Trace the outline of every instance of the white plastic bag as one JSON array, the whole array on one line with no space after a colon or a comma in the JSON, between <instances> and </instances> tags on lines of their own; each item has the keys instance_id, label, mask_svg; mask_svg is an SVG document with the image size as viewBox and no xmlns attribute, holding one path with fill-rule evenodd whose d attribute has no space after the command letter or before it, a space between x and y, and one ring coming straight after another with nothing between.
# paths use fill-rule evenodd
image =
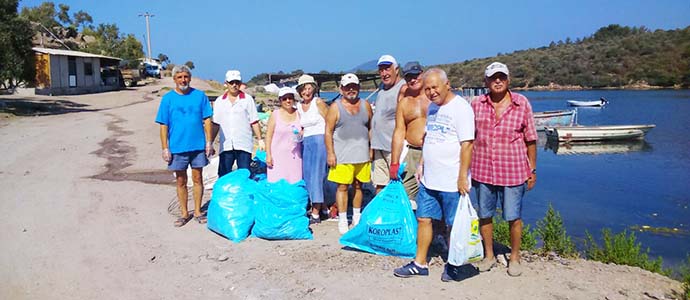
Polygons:
<instances>
[{"instance_id":1,"label":"white plastic bag","mask_svg":"<svg viewBox=\"0 0 690 300\"><path fill-rule=\"evenodd\" d=\"M483 259L483 248L479 231L479 220L477 214L470 201L469 194L460 195L459 203L456 212L450 238L450 244L448 256L448 263L455 266L460 266L468 263L477 262Z\"/></svg>"}]
</instances>

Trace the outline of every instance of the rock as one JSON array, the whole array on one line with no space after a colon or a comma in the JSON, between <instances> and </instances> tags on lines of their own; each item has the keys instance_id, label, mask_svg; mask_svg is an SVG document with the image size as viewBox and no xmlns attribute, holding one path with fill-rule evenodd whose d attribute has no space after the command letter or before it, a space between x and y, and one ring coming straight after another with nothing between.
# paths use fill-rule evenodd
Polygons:
<instances>
[{"instance_id":1,"label":"rock","mask_svg":"<svg viewBox=\"0 0 690 300\"><path fill-rule=\"evenodd\" d=\"M220 255L217 259L217 261L222 262L227 261L229 258L230 257L224 254Z\"/></svg>"},{"instance_id":2,"label":"rock","mask_svg":"<svg viewBox=\"0 0 690 300\"><path fill-rule=\"evenodd\" d=\"M651 299L661 300L666 299L665 296L656 291L651 291L653 292L644 292L644 295Z\"/></svg>"}]
</instances>

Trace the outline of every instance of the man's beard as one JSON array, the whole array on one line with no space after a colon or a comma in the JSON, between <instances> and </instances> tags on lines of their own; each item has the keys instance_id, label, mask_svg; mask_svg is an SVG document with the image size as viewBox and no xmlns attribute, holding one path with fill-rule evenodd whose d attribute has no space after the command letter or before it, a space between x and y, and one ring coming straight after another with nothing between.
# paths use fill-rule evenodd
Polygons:
<instances>
[{"instance_id":1,"label":"man's beard","mask_svg":"<svg viewBox=\"0 0 690 300\"><path fill-rule=\"evenodd\" d=\"M182 91L187 91L189 89L189 85L178 85L178 88Z\"/></svg>"}]
</instances>

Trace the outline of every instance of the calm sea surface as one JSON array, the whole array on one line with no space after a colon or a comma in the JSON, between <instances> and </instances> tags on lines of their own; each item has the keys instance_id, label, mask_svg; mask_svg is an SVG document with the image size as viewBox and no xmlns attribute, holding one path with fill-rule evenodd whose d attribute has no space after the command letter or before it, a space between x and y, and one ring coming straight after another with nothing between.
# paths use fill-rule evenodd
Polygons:
<instances>
[{"instance_id":1,"label":"calm sea surface","mask_svg":"<svg viewBox=\"0 0 690 300\"><path fill-rule=\"evenodd\" d=\"M554 145L545 143L544 135L540 134L538 157L538 181L536 187L527 194L523 208L524 221L533 226L544 216L550 202L560 213L570 236L580 245L587 231L599 237L601 228L609 228L617 232L637 226L648 226L680 229L678 234L663 234L648 232L636 232L637 239L645 247L650 247L651 257L662 256L666 265L671 266L681 262L690 251L690 90L632 91L608 90L585 91L523 92L531 101L534 111L569 109L566 100L594 100L604 97L610 102L605 108L578 108L578 122L582 125L656 124L655 128L648 133L644 141L612 144L575 146ZM322 98L331 100L335 93L322 93ZM362 99L369 93L362 93Z\"/></svg>"}]
</instances>

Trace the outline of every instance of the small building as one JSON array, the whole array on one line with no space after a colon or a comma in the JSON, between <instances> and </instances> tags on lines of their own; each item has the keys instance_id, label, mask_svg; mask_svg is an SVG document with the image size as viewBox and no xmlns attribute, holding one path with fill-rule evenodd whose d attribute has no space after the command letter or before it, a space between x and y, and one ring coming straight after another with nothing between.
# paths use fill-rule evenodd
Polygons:
<instances>
[{"instance_id":1,"label":"small building","mask_svg":"<svg viewBox=\"0 0 690 300\"><path fill-rule=\"evenodd\" d=\"M112 57L77 51L34 47L36 62L36 86L35 93L42 95L67 95L93 93L116 90L120 88L120 76L117 67L121 59Z\"/></svg>"}]
</instances>

